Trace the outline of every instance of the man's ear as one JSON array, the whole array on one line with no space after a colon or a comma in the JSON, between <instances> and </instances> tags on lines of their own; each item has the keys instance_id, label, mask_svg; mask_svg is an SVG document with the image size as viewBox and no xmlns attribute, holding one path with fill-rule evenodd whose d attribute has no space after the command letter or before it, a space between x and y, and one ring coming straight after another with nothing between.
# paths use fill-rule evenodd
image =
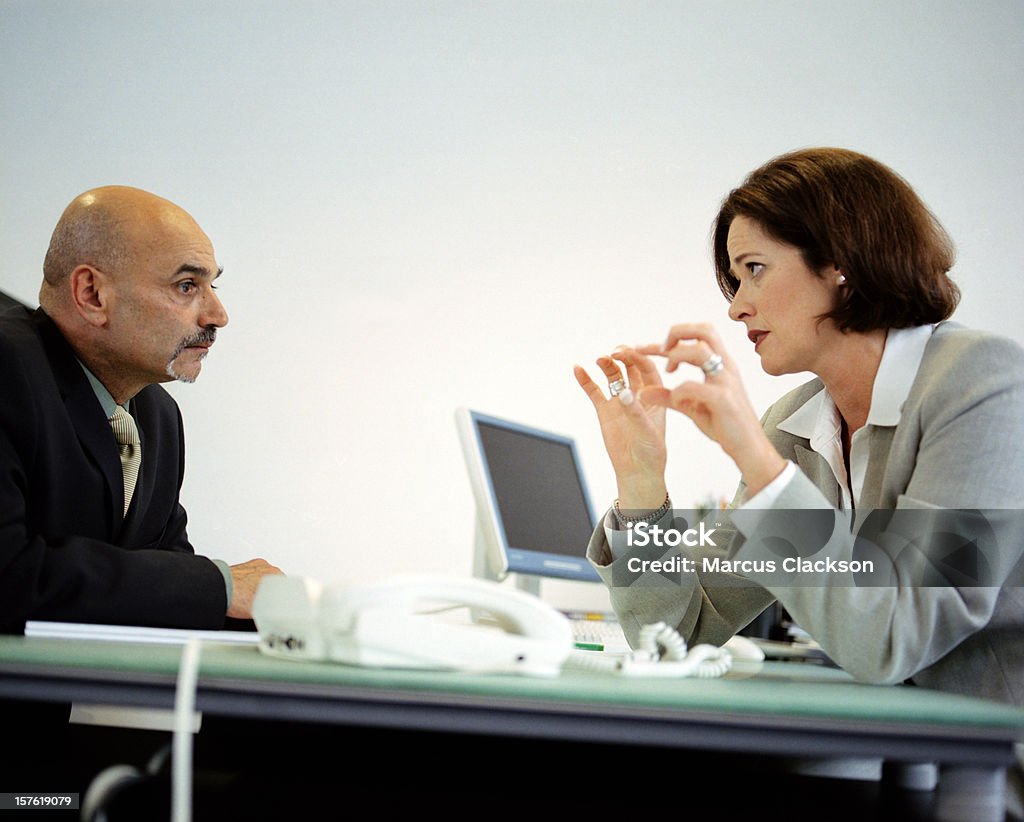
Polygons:
<instances>
[{"instance_id":1,"label":"man's ear","mask_svg":"<svg viewBox=\"0 0 1024 822\"><path fill-rule=\"evenodd\" d=\"M77 266L70 274L69 285L71 302L78 314L88 323L98 328L107 323L107 290L110 286L110 280L101 270L85 264Z\"/></svg>"}]
</instances>

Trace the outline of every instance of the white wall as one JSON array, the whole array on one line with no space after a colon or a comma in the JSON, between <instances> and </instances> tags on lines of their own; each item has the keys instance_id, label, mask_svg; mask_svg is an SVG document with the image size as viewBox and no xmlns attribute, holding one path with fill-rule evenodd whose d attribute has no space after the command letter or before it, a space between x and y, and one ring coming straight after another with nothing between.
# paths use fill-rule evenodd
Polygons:
<instances>
[{"instance_id":1,"label":"white wall","mask_svg":"<svg viewBox=\"0 0 1024 822\"><path fill-rule=\"evenodd\" d=\"M751 169L781 151L816 144L842 145L872 154L900 171L935 210L959 244L957 278L966 293L957 319L1023 339L1015 303L1024 147L1022 100L1024 3L1004 2L347 2L155 2L4 0L0 4L1 288L34 302L49 233L65 203L85 188L113 182L141 186L178 202L204 225L226 270L220 285L231 319L195 386L170 386L186 417L189 457L184 496L197 550L234 561L262 554L292 573L359 580L413 569L468 573L474 510L452 418L461 403L576 436L599 509L615 494L592 411L571 370L622 342L659 340L674 321L713 319L744 366L758 410L798 380L765 378L739 329L729 323L708 262L708 229L721 197ZM681 417L672 426L671 488L678 506L730 492L738 476L731 464ZM591 587L558 593L588 600Z\"/></svg>"}]
</instances>

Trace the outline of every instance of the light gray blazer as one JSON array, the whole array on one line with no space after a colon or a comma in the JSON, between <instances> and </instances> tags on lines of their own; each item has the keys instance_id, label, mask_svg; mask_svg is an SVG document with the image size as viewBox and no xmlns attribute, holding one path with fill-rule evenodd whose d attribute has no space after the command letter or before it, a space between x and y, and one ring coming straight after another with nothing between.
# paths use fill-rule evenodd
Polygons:
<instances>
[{"instance_id":1,"label":"light gray blazer","mask_svg":"<svg viewBox=\"0 0 1024 822\"><path fill-rule=\"evenodd\" d=\"M998 546L983 587L948 584L924 586L902 578L891 584L863 587L848 585L794 585L791 578L768 574L707 574L699 572L699 558L711 549L677 548L664 551L664 555L682 554L698 561L698 572L678 574L672 582L660 573L624 574L623 564L641 551L633 547L613 558L602 523L593 533L587 556L610 589L611 602L632 642L643 625L661 620L676 627L689 643L722 643L776 600L847 671L863 681L889 683L909 680L926 687L995 699L1024 706L1024 446L1024 350L1013 341L946 322L934 330L896 427L868 427L869 462L854 527L836 527L823 552L833 556L850 556L867 513L874 509L929 511L941 516L958 516L941 509L984 509L986 520L994 522ZM761 422L777 450L800 468L772 509L834 509L840 499L836 481L825 460L810 449L808 440L778 430L776 426L823 387L816 378L786 395L769 409ZM765 539L782 538L800 544L800 517L776 515L751 528L749 512L731 511L714 537L729 558L764 557ZM884 551L889 544L886 532L871 537ZM924 544L917 559L929 562L933 546Z\"/></svg>"}]
</instances>

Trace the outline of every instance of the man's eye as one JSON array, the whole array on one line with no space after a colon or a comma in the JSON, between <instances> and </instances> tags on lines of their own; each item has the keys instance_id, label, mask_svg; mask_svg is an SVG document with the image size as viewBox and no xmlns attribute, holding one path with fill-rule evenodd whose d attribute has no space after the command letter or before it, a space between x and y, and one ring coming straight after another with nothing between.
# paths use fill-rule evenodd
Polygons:
<instances>
[{"instance_id":1,"label":"man's eye","mask_svg":"<svg viewBox=\"0 0 1024 822\"><path fill-rule=\"evenodd\" d=\"M195 283L191 281L183 281L178 284L179 291L184 294L188 294L192 292L195 287Z\"/></svg>"}]
</instances>

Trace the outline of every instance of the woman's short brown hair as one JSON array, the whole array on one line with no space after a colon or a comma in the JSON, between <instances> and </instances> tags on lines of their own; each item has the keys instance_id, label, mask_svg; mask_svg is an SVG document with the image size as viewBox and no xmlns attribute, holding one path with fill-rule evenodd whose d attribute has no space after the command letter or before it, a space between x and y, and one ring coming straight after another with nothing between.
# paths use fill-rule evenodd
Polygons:
<instances>
[{"instance_id":1,"label":"woman's short brown hair","mask_svg":"<svg viewBox=\"0 0 1024 822\"><path fill-rule=\"evenodd\" d=\"M730 225L737 215L751 219L776 240L799 248L807 265L815 272L834 265L845 275L847 284L837 307L825 317L833 319L840 329L862 332L882 328L903 328L946 320L959 303L960 291L948 275L956 255L949 235L905 180L888 167L865 155L839 148L815 148L783 154L750 173L742 184L727 195L713 224L713 253L719 287L731 302L740 284L731 274L727 242Z\"/></svg>"}]
</instances>

